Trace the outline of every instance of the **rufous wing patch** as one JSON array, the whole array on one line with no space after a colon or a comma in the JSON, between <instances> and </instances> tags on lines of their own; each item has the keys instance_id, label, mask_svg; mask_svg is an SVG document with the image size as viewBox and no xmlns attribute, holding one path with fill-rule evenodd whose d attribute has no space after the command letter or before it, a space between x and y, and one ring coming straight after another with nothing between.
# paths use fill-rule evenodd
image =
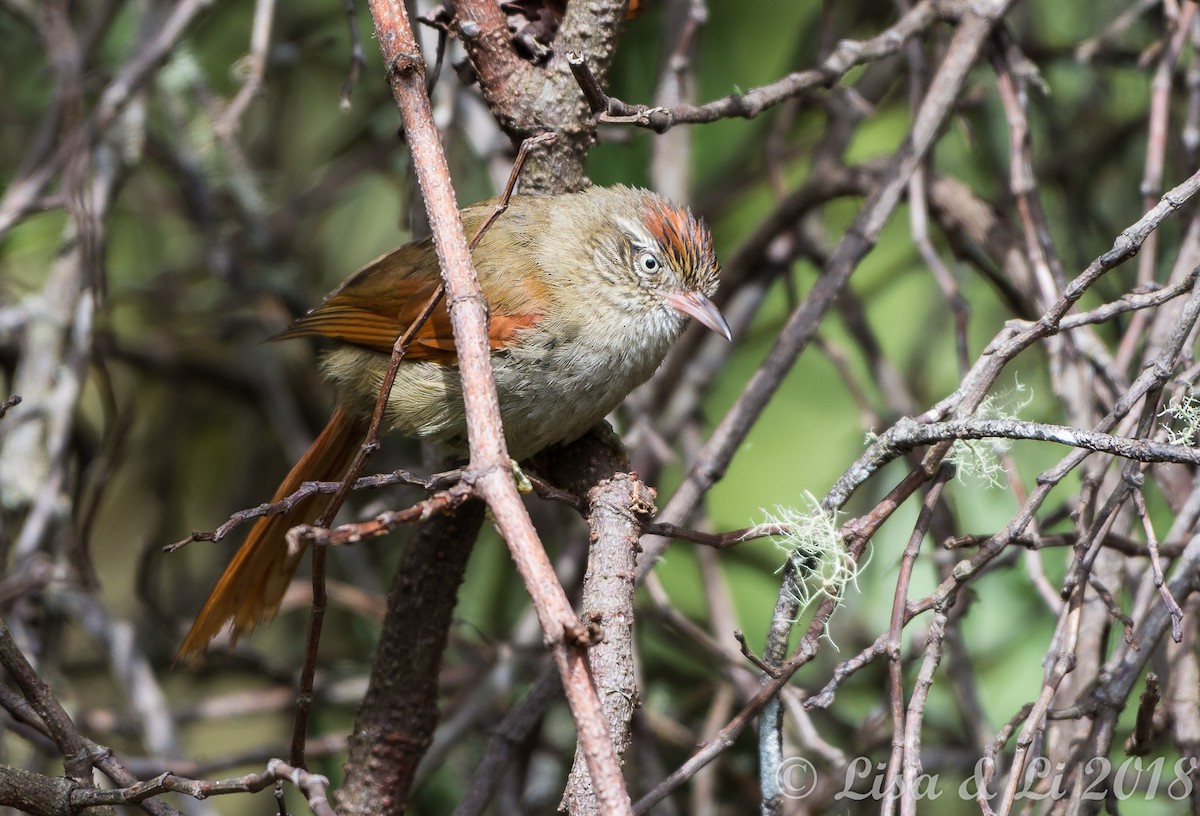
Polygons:
<instances>
[{"instance_id":1,"label":"rufous wing patch","mask_svg":"<svg viewBox=\"0 0 1200 816\"><path fill-rule=\"evenodd\" d=\"M379 278L389 276L385 273L358 280L352 280L274 339L287 339L311 336L331 338L389 355L397 339L419 316L440 283L440 279L417 280L397 278L391 286L381 287ZM406 359L452 362L457 358L449 312L443 302L437 306L424 325L418 329L406 353ZM489 345L492 350L501 350L522 330L533 327L541 316L537 314L507 314L498 311L489 317Z\"/></svg>"}]
</instances>

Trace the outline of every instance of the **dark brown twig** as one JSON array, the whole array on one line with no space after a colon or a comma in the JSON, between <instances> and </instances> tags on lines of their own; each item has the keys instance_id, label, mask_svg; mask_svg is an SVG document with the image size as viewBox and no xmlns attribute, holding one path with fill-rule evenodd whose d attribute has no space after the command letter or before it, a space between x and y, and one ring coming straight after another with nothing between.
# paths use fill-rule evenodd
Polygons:
<instances>
[{"instance_id":1,"label":"dark brown twig","mask_svg":"<svg viewBox=\"0 0 1200 816\"><path fill-rule=\"evenodd\" d=\"M661 133L677 125L709 123L732 117L753 118L765 110L811 89L831 86L855 66L878 60L897 52L907 40L932 25L936 18L934 3L923 0L889 29L867 41L842 41L818 68L794 73L772 83L701 105L682 105L670 108L633 105L607 95L592 74L584 56L568 52L567 61L592 111L602 122L635 125Z\"/></svg>"},{"instance_id":2,"label":"dark brown twig","mask_svg":"<svg viewBox=\"0 0 1200 816\"><path fill-rule=\"evenodd\" d=\"M163 552L174 552L193 542L202 541L220 541L246 522L260 517L288 513L299 501L314 495L330 495L338 492L345 483L341 481L333 482L311 481L304 483L293 493L276 502L263 504L234 513L225 523L210 531L193 531L187 538L163 547ZM450 486L461 478L461 470L455 470L427 477L416 476L403 468L390 473L361 477L354 482L351 491L359 491L397 485L407 485L418 486L430 491Z\"/></svg>"},{"instance_id":3,"label":"dark brown twig","mask_svg":"<svg viewBox=\"0 0 1200 816\"><path fill-rule=\"evenodd\" d=\"M22 402L22 396L13 394L0 403L0 418L3 418L9 410L18 405Z\"/></svg>"},{"instance_id":4,"label":"dark brown twig","mask_svg":"<svg viewBox=\"0 0 1200 816\"><path fill-rule=\"evenodd\" d=\"M197 799L206 799L210 796L261 791L279 782L288 781L304 793L309 807L316 816L333 816L334 811L327 798L329 781L326 777L308 772L277 759L269 761L265 771L222 780L199 780L183 778L167 772L147 781L112 790L74 789L69 798L71 812L108 805L134 805L168 792L181 793Z\"/></svg>"},{"instance_id":5,"label":"dark brown twig","mask_svg":"<svg viewBox=\"0 0 1200 816\"><path fill-rule=\"evenodd\" d=\"M388 606L370 679L350 737L348 774L339 795L340 812L349 816L385 816L403 811L420 761L430 743L438 717L439 675L460 585L483 517L483 506L477 501L463 504L472 492L462 483L454 488L459 499L455 512L440 512L419 526L396 571L388 595ZM367 535L389 526L390 519L384 517ZM340 537L346 528L330 531L332 537ZM353 538L362 530L347 531Z\"/></svg>"},{"instance_id":6,"label":"dark brown twig","mask_svg":"<svg viewBox=\"0 0 1200 816\"><path fill-rule=\"evenodd\" d=\"M772 678L778 678L779 674L777 669L768 665L760 658L755 654L747 642L744 633L740 630L735 630L733 636L738 643L742 654L746 659L762 672Z\"/></svg>"},{"instance_id":7,"label":"dark brown twig","mask_svg":"<svg viewBox=\"0 0 1200 816\"><path fill-rule=\"evenodd\" d=\"M447 513L474 496L474 491L467 483L460 482L404 510L386 512L366 521L344 524L334 528L323 527L319 525L300 525L289 530L287 534L290 547L297 548L308 542L317 547L345 546L390 533L402 525L424 522L436 514Z\"/></svg>"},{"instance_id":8,"label":"dark brown twig","mask_svg":"<svg viewBox=\"0 0 1200 816\"><path fill-rule=\"evenodd\" d=\"M16 644L6 623L0 618L0 664L18 686L35 713L58 748L67 776L84 786L91 786L93 761L89 749L72 720L48 686L29 663Z\"/></svg>"},{"instance_id":9,"label":"dark brown twig","mask_svg":"<svg viewBox=\"0 0 1200 816\"><path fill-rule=\"evenodd\" d=\"M1073 532L1037 535L1037 537L1017 536L1010 539L1009 544L1032 550L1062 547L1076 547L1078 543L1078 535ZM1110 548L1124 555L1134 557L1150 557L1150 552L1148 546L1131 538L1110 532L1101 538L1102 546ZM946 540L942 546L947 549L955 549L987 546L993 536L965 535ZM1183 553L1186 546L1186 542L1164 542L1157 547L1160 556L1173 558Z\"/></svg>"},{"instance_id":10,"label":"dark brown twig","mask_svg":"<svg viewBox=\"0 0 1200 816\"><path fill-rule=\"evenodd\" d=\"M365 65L365 57L359 29L356 0L343 0L343 5L346 15L347 26L350 48L350 66L349 71L340 91L340 105L343 110L349 110L351 106L351 97Z\"/></svg>"},{"instance_id":11,"label":"dark brown twig","mask_svg":"<svg viewBox=\"0 0 1200 816\"><path fill-rule=\"evenodd\" d=\"M1161 701L1158 678L1155 673L1147 673L1145 680L1145 688L1140 698L1134 728L1125 745L1125 752L1131 756L1144 756L1152 749L1156 738L1155 715L1158 706Z\"/></svg>"}]
</instances>

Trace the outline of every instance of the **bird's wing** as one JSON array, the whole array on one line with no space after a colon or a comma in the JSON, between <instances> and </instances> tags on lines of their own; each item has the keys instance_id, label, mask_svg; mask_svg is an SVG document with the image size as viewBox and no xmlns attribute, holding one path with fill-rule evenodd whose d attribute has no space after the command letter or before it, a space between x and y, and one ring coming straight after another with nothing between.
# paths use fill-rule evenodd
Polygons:
<instances>
[{"instance_id":1,"label":"bird's wing","mask_svg":"<svg viewBox=\"0 0 1200 816\"><path fill-rule=\"evenodd\" d=\"M370 263L345 282L320 305L299 319L276 339L316 336L328 337L390 355L396 340L417 318L441 282L435 257L427 239L397 248ZM486 289L505 285L492 275L485 280L485 295L491 304L488 333L491 350L503 349L517 333L536 324L541 314L535 299L506 309L505 304L514 302L513 297L491 297ZM453 363L456 355L449 313L443 300L415 335L405 355L406 359ZM469 212L467 231L480 221L475 212Z\"/></svg>"}]
</instances>

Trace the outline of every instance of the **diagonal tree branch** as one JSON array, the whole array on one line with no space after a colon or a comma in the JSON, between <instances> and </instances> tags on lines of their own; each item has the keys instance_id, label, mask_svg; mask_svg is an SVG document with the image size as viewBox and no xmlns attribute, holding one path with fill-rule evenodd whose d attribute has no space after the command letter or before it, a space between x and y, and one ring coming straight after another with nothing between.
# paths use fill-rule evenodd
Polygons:
<instances>
[{"instance_id":1,"label":"diagonal tree branch","mask_svg":"<svg viewBox=\"0 0 1200 816\"><path fill-rule=\"evenodd\" d=\"M424 79L424 64L403 4L395 0L372 0L370 6L393 92L404 122L406 137L423 194L446 287L446 300L452 322L464 390L471 458L467 476L489 506L529 592L547 640L553 650L588 763L598 801L604 813L627 814L632 810L596 692L589 675L586 647L589 641L572 609L516 491L500 421L498 400L492 375L487 336L487 305L480 293L438 133L432 117Z\"/></svg>"}]
</instances>

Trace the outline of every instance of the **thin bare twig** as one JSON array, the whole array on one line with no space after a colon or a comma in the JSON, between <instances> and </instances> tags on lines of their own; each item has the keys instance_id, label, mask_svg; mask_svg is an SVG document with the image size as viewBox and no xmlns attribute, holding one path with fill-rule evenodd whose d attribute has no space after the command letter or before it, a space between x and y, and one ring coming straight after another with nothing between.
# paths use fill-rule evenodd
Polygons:
<instances>
[{"instance_id":1,"label":"thin bare twig","mask_svg":"<svg viewBox=\"0 0 1200 816\"><path fill-rule=\"evenodd\" d=\"M0 403L0 418L4 417L10 409L11 409L22 403L22 396L13 394Z\"/></svg>"},{"instance_id":2,"label":"thin bare twig","mask_svg":"<svg viewBox=\"0 0 1200 816\"><path fill-rule=\"evenodd\" d=\"M854 67L896 53L907 40L930 26L936 19L934 3L923 0L894 25L872 39L864 41L843 40L818 68L791 74L770 84L701 105L681 105L671 108L628 104L605 94L581 55L568 53L567 61L594 114L603 122L635 125L662 133L676 125L708 123L731 117L753 118L763 111L810 89L832 86Z\"/></svg>"},{"instance_id":3,"label":"thin bare twig","mask_svg":"<svg viewBox=\"0 0 1200 816\"><path fill-rule=\"evenodd\" d=\"M347 77L342 86L340 93L340 105L343 110L349 110L351 106L351 96L365 66L365 59L358 22L356 0L342 0L346 16L350 50L350 67Z\"/></svg>"},{"instance_id":4,"label":"thin bare twig","mask_svg":"<svg viewBox=\"0 0 1200 816\"><path fill-rule=\"evenodd\" d=\"M58 747L66 774L81 785L90 786L92 778L91 768L93 763L87 746L70 717L54 695L52 691L33 668L17 646L6 623L0 618L0 664L19 687L49 735Z\"/></svg>"},{"instance_id":5,"label":"thin bare twig","mask_svg":"<svg viewBox=\"0 0 1200 816\"><path fill-rule=\"evenodd\" d=\"M76 789L70 797L70 808L79 810L106 805L133 805L168 792L181 793L201 800L215 795L258 792L282 781L289 781L305 794L309 807L316 816L333 816L334 811L327 797L329 781L326 777L292 766L276 758L268 763L265 771L222 780L197 780L184 778L167 772L147 781L121 788L108 790Z\"/></svg>"},{"instance_id":6,"label":"thin bare twig","mask_svg":"<svg viewBox=\"0 0 1200 816\"><path fill-rule=\"evenodd\" d=\"M219 138L230 138L237 130L244 112L261 88L265 72L270 44L271 28L275 12L275 0L256 0L255 11L252 26L250 51L244 61L245 79L234 98L214 123L214 131Z\"/></svg>"},{"instance_id":7,"label":"thin bare twig","mask_svg":"<svg viewBox=\"0 0 1200 816\"><path fill-rule=\"evenodd\" d=\"M1182 642L1182 631L1183 611L1166 586L1159 550L1158 540L1141 491L1136 489L1133 493L1134 505L1141 521L1145 532L1154 585L1170 613L1172 639L1177 643Z\"/></svg>"}]
</instances>

